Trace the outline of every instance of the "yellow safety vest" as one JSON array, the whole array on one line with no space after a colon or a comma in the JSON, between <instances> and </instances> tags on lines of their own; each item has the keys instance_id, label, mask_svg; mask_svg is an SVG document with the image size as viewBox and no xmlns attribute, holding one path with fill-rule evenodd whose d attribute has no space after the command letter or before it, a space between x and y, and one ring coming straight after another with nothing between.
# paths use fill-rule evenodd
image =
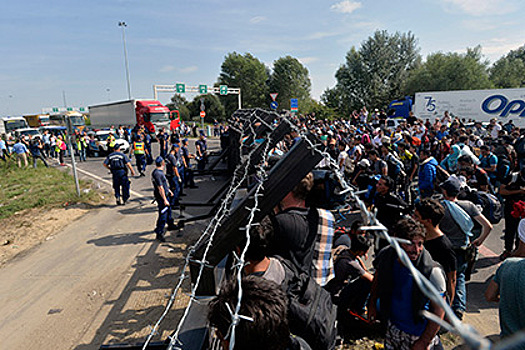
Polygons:
<instances>
[{"instance_id":1,"label":"yellow safety vest","mask_svg":"<svg viewBox=\"0 0 525 350\"><path fill-rule=\"evenodd\" d=\"M141 154L141 155L145 154L145 143L143 142L134 142L133 144L134 154Z\"/></svg>"},{"instance_id":2,"label":"yellow safety vest","mask_svg":"<svg viewBox=\"0 0 525 350\"><path fill-rule=\"evenodd\" d=\"M114 136L113 135L109 135L108 140L109 140L108 142L109 148L111 148L112 149L115 145L115 141L116 141Z\"/></svg>"}]
</instances>

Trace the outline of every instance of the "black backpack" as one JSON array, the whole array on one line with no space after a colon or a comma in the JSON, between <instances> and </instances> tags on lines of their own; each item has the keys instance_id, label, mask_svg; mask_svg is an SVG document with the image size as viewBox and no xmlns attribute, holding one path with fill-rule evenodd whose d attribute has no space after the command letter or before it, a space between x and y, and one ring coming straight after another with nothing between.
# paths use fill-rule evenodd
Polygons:
<instances>
[{"instance_id":1,"label":"black backpack","mask_svg":"<svg viewBox=\"0 0 525 350\"><path fill-rule=\"evenodd\" d=\"M481 206L482 210L482 214L488 219L491 224L498 224L503 217L503 211L501 202L499 201L497 197L489 193L481 191L471 190L465 192L461 197L466 200L468 200L477 205Z\"/></svg>"},{"instance_id":2,"label":"black backpack","mask_svg":"<svg viewBox=\"0 0 525 350\"><path fill-rule=\"evenodd\" d=\"M281 286L287 294L289 298L289 308L288 312L289 324L291 333L301 337L311 346L312 350L329 350L335 348L336 336L336 322L337 314L336 307L332 302L331 295L311 278L307 273L299 271L292 262L281 257L274 257L280 261L285 271L285 278Z\"/></svg>"}]
</instances>

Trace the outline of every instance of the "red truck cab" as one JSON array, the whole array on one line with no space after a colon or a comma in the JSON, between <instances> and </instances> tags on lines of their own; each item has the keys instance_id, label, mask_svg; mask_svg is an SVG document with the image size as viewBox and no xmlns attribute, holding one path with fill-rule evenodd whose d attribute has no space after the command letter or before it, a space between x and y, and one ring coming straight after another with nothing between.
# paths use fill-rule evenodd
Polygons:
<instances>
[{"instance_id":1,"label":"red truck cab","mask_svg":"<svg viewBox=\"0 0 525 350\"><path fill-rule=\"evenodd\" d=\"M137 100L135 108L137 124L140 125L144 125L146 130L150 133L154 134L156 131L156 127L163 126L168 127L170 122L170 110L166 107L162 105L159 101L153 100Z\"/></svg>"}]
</instances>

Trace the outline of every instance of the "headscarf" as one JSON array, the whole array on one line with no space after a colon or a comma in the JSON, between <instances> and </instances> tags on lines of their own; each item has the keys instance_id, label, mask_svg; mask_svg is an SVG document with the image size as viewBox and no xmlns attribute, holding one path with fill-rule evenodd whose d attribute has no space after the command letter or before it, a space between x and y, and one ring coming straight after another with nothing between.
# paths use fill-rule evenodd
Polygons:
<instances>
[{"instance_id":1,"label":"headscarf","mask_svg":"<svg viewBox=\"0 0 525 350\"><path fill-rule=\"evenodd\" d=\"M454 145L451 147L452 153L447 156L447 167L449 171L456 171L457 169L457 165L461 150L459 146L458 145Z\"/></svg>"}]
</instances>

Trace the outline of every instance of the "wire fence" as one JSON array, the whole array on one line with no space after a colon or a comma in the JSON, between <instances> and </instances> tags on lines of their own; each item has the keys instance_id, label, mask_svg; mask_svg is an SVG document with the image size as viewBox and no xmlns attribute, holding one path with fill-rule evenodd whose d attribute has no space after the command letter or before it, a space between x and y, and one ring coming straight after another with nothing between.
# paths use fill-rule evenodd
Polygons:
<instances>
[{"instance_id":1,"label":"wire fence","mask_svg":"<svg viewBox=\"0 0 525 350\"><path fill-rule=\"evenodd\" d=\"M398 241L403 241L389 235L386 228L378 221L374 212L370 211L354 189L347 183L336 162L323 148L322 144L316 144L309 140L301 130L289 119L272 112L278 121L288 123L293 130L297 131L308 144L309 149L320 154L333 172L337 175L337 179L342 189L341 194L347 194L357 204L364 220L368 225L360 229L369 231L381 238L385 239L395 250L402 264L408 268L414 278L414 282L424 295L444 310L445 314L445 320L441 319L429 312L422 312L424 316L449 331L458 334L470 348L479 350L494 349L511 349L525 342L525 333L520 333L509 339L494 345L486 338L482 336L471 326L460 321L445 300L436 289L432 283L415 268L405 252L400 246ZM204 269L207 264L206 257L212 245L215 234L230 211L230 207L237 191L248 177L251 164L248 160L257 147L254 147L245 157L241 156L241 160L234 172L231 183L224 200L217 212L195 244L190 247L177 284L163 313L148 336L143 348L145 350L171 307L182 284L185 279L190 262L200 265L199 272L191 291L189 301L174 333L170 338L169 349L180 349L183 345L179 338L181 330L192 305L197 299L196 294ZM253 208L248 208L249 212L248 222L244 227L247 242L240 256L235 256L234 268L238 285L238 299L234 310L230 310L231 318L231 324L227 337L230 342L230 349L234 349L236 327L241 319L250 320L245 316L239 314L243 292L241 286L242 270L245 263L245 255L250 243L250 230L252 226L257 225L254 220L259 204L258 198L262 195L264 181L266 177L264 166L268 160L270 140L267 141L264 151L264 156L260 163L255 165L256 171L256 186ZM255 131L252 124L247 128L242 126L237 129L241 134L240 140L250 136L255 137ZM206 248L202 258L197 261L192 259L196 248L207 239ZM254 119L262 120L255 115L258 110L246 111L244 122ZM239 146L239 151L242 156L243 142ZM243 131L249 131L248 135Z\"/></svg>"}]
</instances>

